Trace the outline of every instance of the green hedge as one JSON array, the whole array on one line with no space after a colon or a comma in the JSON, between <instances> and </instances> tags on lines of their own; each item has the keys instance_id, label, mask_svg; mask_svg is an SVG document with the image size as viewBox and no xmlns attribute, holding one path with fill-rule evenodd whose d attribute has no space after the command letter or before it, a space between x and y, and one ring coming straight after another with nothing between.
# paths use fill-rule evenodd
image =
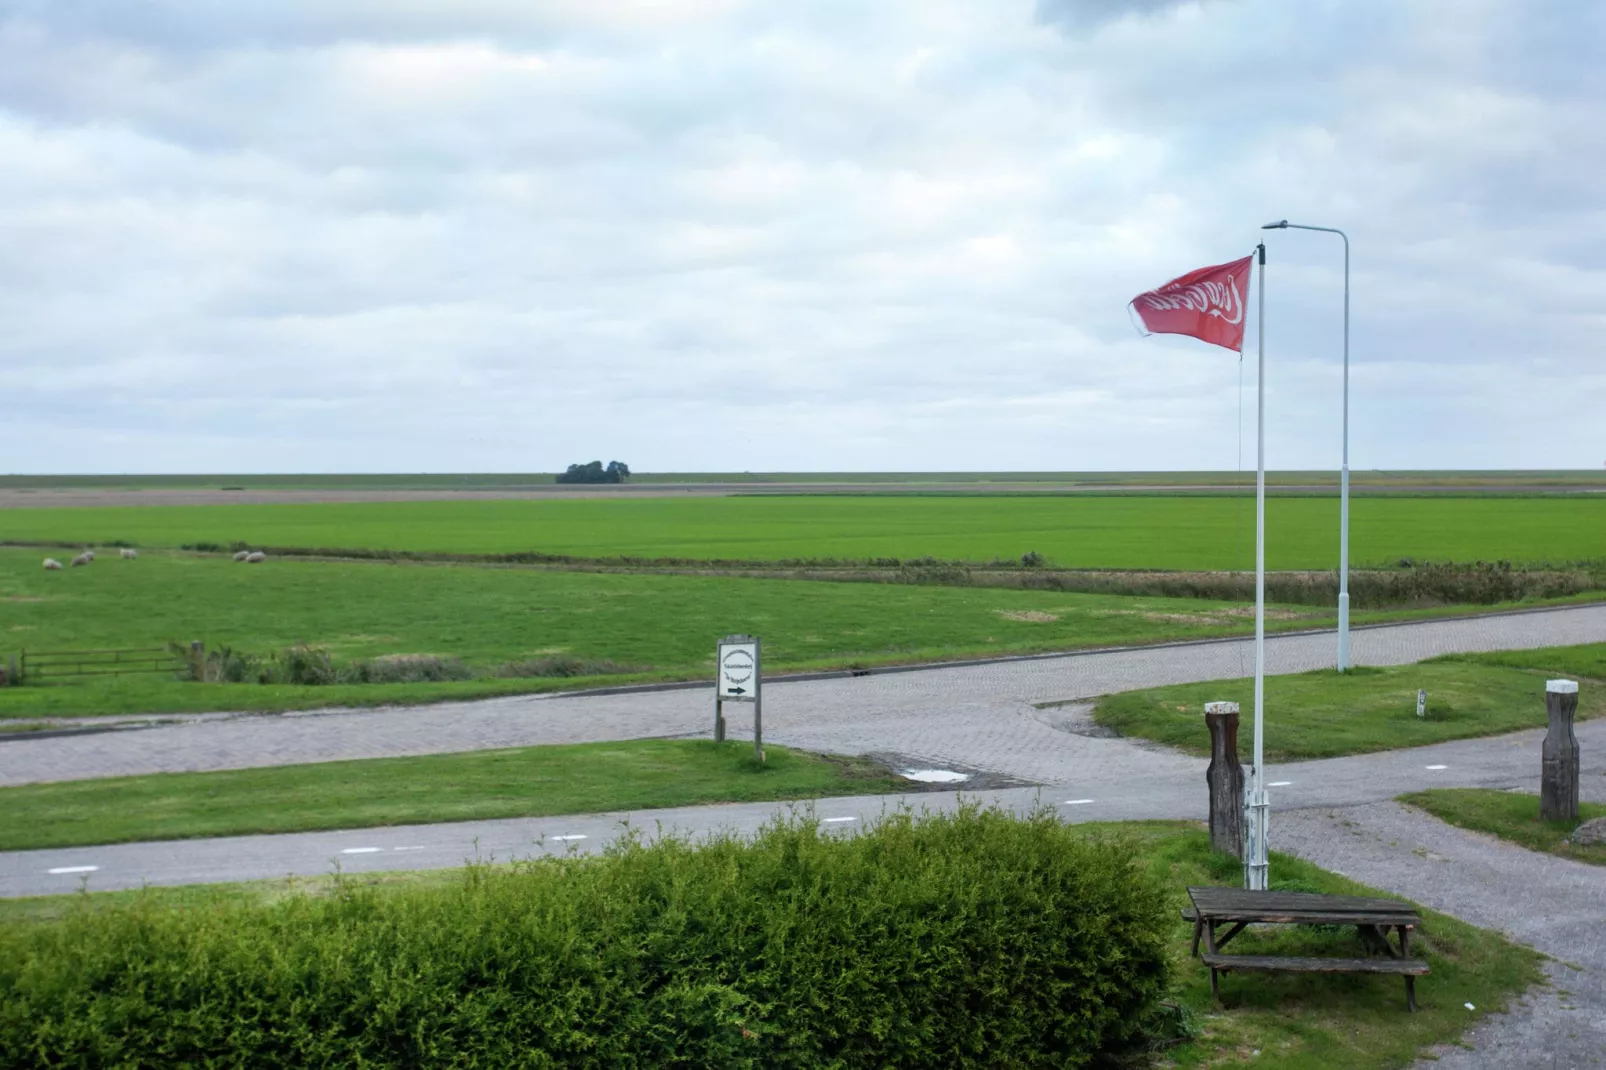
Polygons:
<instances>
[{"instance_id":1,"label":"green hedge","mask_svg":"<svg viewBox=\"0 0 1606 1070\"><path fill-rule=\"evenodd\" d=\"M344 882L335 896L298 895L267 905L165 909L143 899L121 909L78 909L59 921L12 926L0 934L0 1058L6 1066L927 1067L1076 1066L1129 1045L1167 984L1162 891L1136 867L1122 842L1086 838L1045 811L1022 819L970 806L950 816L891 815L856 836L829 836L807 816L780 820L752 839L624 841L603 856L472 867L447 885L376 892Z\"/></svg>"}]
</instances>

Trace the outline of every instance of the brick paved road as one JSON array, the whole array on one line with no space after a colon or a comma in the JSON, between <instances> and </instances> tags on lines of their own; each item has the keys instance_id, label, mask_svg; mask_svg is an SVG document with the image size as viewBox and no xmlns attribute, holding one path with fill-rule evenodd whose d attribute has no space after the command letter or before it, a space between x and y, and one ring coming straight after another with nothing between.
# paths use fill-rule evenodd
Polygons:
<instances>
[{"instance_id":1,"label":"brick paved road","mask_svg":"<svg viewBox=\"0 0 1606 1070\"><path fill-rule=\"evenodd\" d=\"M1170 646L776 684L765 690L766 740L839 753L898 755L914 764L957 766L1026 781L1067 784L1089 768L1145 775L1194 771L1199 761L1133 742L1077 734L1086 724L1075 707L1039 710L1033 704L1077 699L1134 688L1248 675L1253 645L1248 640ZM629 695L520 697L416 707L197 720L134 731L0 743L0 785L166 771L211 770L370 757L413 755L525 745L693 735L710 730L712 691L694 689ZM1439 654L1606 641L1606 604L1539 612L1397 625L1355 631L1352 648L1356 664L1404 664ZM1333 665L1335 642L1331 634L1269 638L1268 671L1297 672ZM734 735L742 734L745 708L727 712Z\"/></svg>"}]
</instances>

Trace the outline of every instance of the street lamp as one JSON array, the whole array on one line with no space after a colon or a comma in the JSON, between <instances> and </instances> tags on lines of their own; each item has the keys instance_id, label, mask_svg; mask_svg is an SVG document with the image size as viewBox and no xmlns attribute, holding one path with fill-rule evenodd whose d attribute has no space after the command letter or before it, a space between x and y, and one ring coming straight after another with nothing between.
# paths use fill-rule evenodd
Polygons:
<instances>
[{"instance_id":1,"label":"street lamp","mask_svg":"<svg viewBox=\"0 0 1606 1070\"><path fill-rule=\"evenodd\" d=\"M1349 666L1349 595L1348 591L1349 471L1348 455L1350 294L1350 252L1349 239L1343 231L1336 228L1288 223L1286 219L1264 225L1261 229L1297 229L1338 234L1344 243L1343 391L1343 444L1341 478L1341 533L1340 586L1338 598L1338 647L1337 668L1342 674Z\"/></svg>"}]
</instances>

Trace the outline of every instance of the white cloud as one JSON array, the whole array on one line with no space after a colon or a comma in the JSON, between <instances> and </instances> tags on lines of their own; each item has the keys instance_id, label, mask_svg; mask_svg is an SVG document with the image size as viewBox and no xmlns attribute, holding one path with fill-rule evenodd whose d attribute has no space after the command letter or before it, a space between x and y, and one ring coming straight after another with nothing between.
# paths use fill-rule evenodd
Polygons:
<instances>
[{"instance_id":1,"label":"white cloud","mask_svg":"<svg viewBox=\"0 0 1606 1070\"><path fill-rule=\"evenodd\" d=\"M793 5L734 1L438 4L342 0L253 6L168 0L22 0L0 15L0 335L0 445L14 470L549 469L604 453L644 470L1233 467L1238 442L1237 358L1185 340L1135 338L1123 307L1133 293L1192 267L1245 253L1271 217L1344 226L1355 240L1355 458L1358 467L1595 465L1606 448L1587 420L1557 421L1541 399L1560 393L1586 412L1606 401L1597 352L1606 314L1606 221L1596 184L1606 146L1593 114L1603 92L1601 15L1564 3L1478 0L1445 24L1433 2L1288 5L1269 0L1043 4L949 0ZM1275 232L1270 242L1271 460L1282 467L1329 465L1336 457L1339 247L1331 236Z\"/></svg>"}]
</instances>

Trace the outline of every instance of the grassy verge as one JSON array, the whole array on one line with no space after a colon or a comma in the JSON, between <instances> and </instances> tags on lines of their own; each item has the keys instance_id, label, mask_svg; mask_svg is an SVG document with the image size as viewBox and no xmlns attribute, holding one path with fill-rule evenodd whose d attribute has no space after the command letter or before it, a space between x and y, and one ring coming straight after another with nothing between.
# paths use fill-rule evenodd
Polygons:
<instances>
[{"instance_id":1,"label":"grassy verge","mask_svg":"<svg viewBox=\"0 0 1606 1070\"><path fill-rule=\"evenodd\" d=\"M1547 722L1543 695L1545 678L1573 667L1594 668L1590 647L1525 652L1527 667L1517 668L1465 656L1390 668L1356 668L1342 675L1330 670L1266 678L1266 754L1269 760L1284 761L1332 757L1409 747L1544 726ZM1104 696L1094 710L1095 721L1124 735L1150 739L1199 755L1207 755L1209 742L1202 716L1204 703L1216 700L1238 701L1247 720L1252 708L1252 679L1243 679L1157 688ZM1579 707L1580 720L1606 713L1606 687L1584 688ZM1415 716L1417 690L1427 691L1426 717Z\"/></svg>"},{"instance_id":2,"label":"grassy verge","mask_svg":"<svg viewBox=\"0 0 1606 1070\"><path fill-rule=\"evenodd\" d=\"M1431 911L1424 911L1424 929L1413 944L1434 971L1418 983L1419 1013L1405 1013L1402 983L1396 978L1313 975L1232 975L1223 979L1223 1007L1211 1003L1207 973L1188 952L1191 927L1177 916L1189 885L1237 882L1240 872L1237 860L1213 854L1197 825L1171 822L1076 826L1077 835L1124 837L1133 855L1164 885L1169 900L1166 936L1174 972L1170 998L1181 1008L1179 1018L1192 1037L1159 1055L1163 1066L1194 1067L1253 1061L1282 1070L1365 1069L1406 1066L1427 1046L1453 1042L1480 1017L1502 1010L1521 991L1540 980L1540 956L1501 937ZM454 887L465 879L460 871L164 889L0 901L0 923L13 926L54 921L75 911L100 911L142 904L155 909L194 912L221 905L266 905L294 896L322 897L366 887L383 896ZM1266 953L1359 954L1351 933L1267 928L1243 934L1234 946ZM1274 884L1288 889L1353 894L1380 894L1299 860L1273 853Z\"/></svg>"},{"instance_id":3,"label":"grassy verge","mask_svg":"<svg viewBox=\"0 0 1606 1070\"><path fill-rule=\"evenodd\" d=\"M1422 809L1443 821L1467 829L1492 835L1525 848L1598 865L1606 865L1606 845L1574 846L1566 840L1582 821L1606 816L1606 804L1580 803L1580 821L1544 821L1539 818L1539 796L1513 793L1492 789L1436 789L1401 796L1399 801Z\"/></svg>"},{"instance_id":4,"label":"grassy verge","mask_svg":"<svg viewBox=\"0 0 1606 1070\"><path fill-rule=\"evenodd\" d=\"M750 742L642 740L613 743L534 747L405 758L358 760L216 772L163 774L49 783L0 788L0 851L154 840L649 809L712 803L779 800L911 790L912 785L866 759L830 757L770 746L762 768L754 761Z\"/></svg>"}]
</instances>

